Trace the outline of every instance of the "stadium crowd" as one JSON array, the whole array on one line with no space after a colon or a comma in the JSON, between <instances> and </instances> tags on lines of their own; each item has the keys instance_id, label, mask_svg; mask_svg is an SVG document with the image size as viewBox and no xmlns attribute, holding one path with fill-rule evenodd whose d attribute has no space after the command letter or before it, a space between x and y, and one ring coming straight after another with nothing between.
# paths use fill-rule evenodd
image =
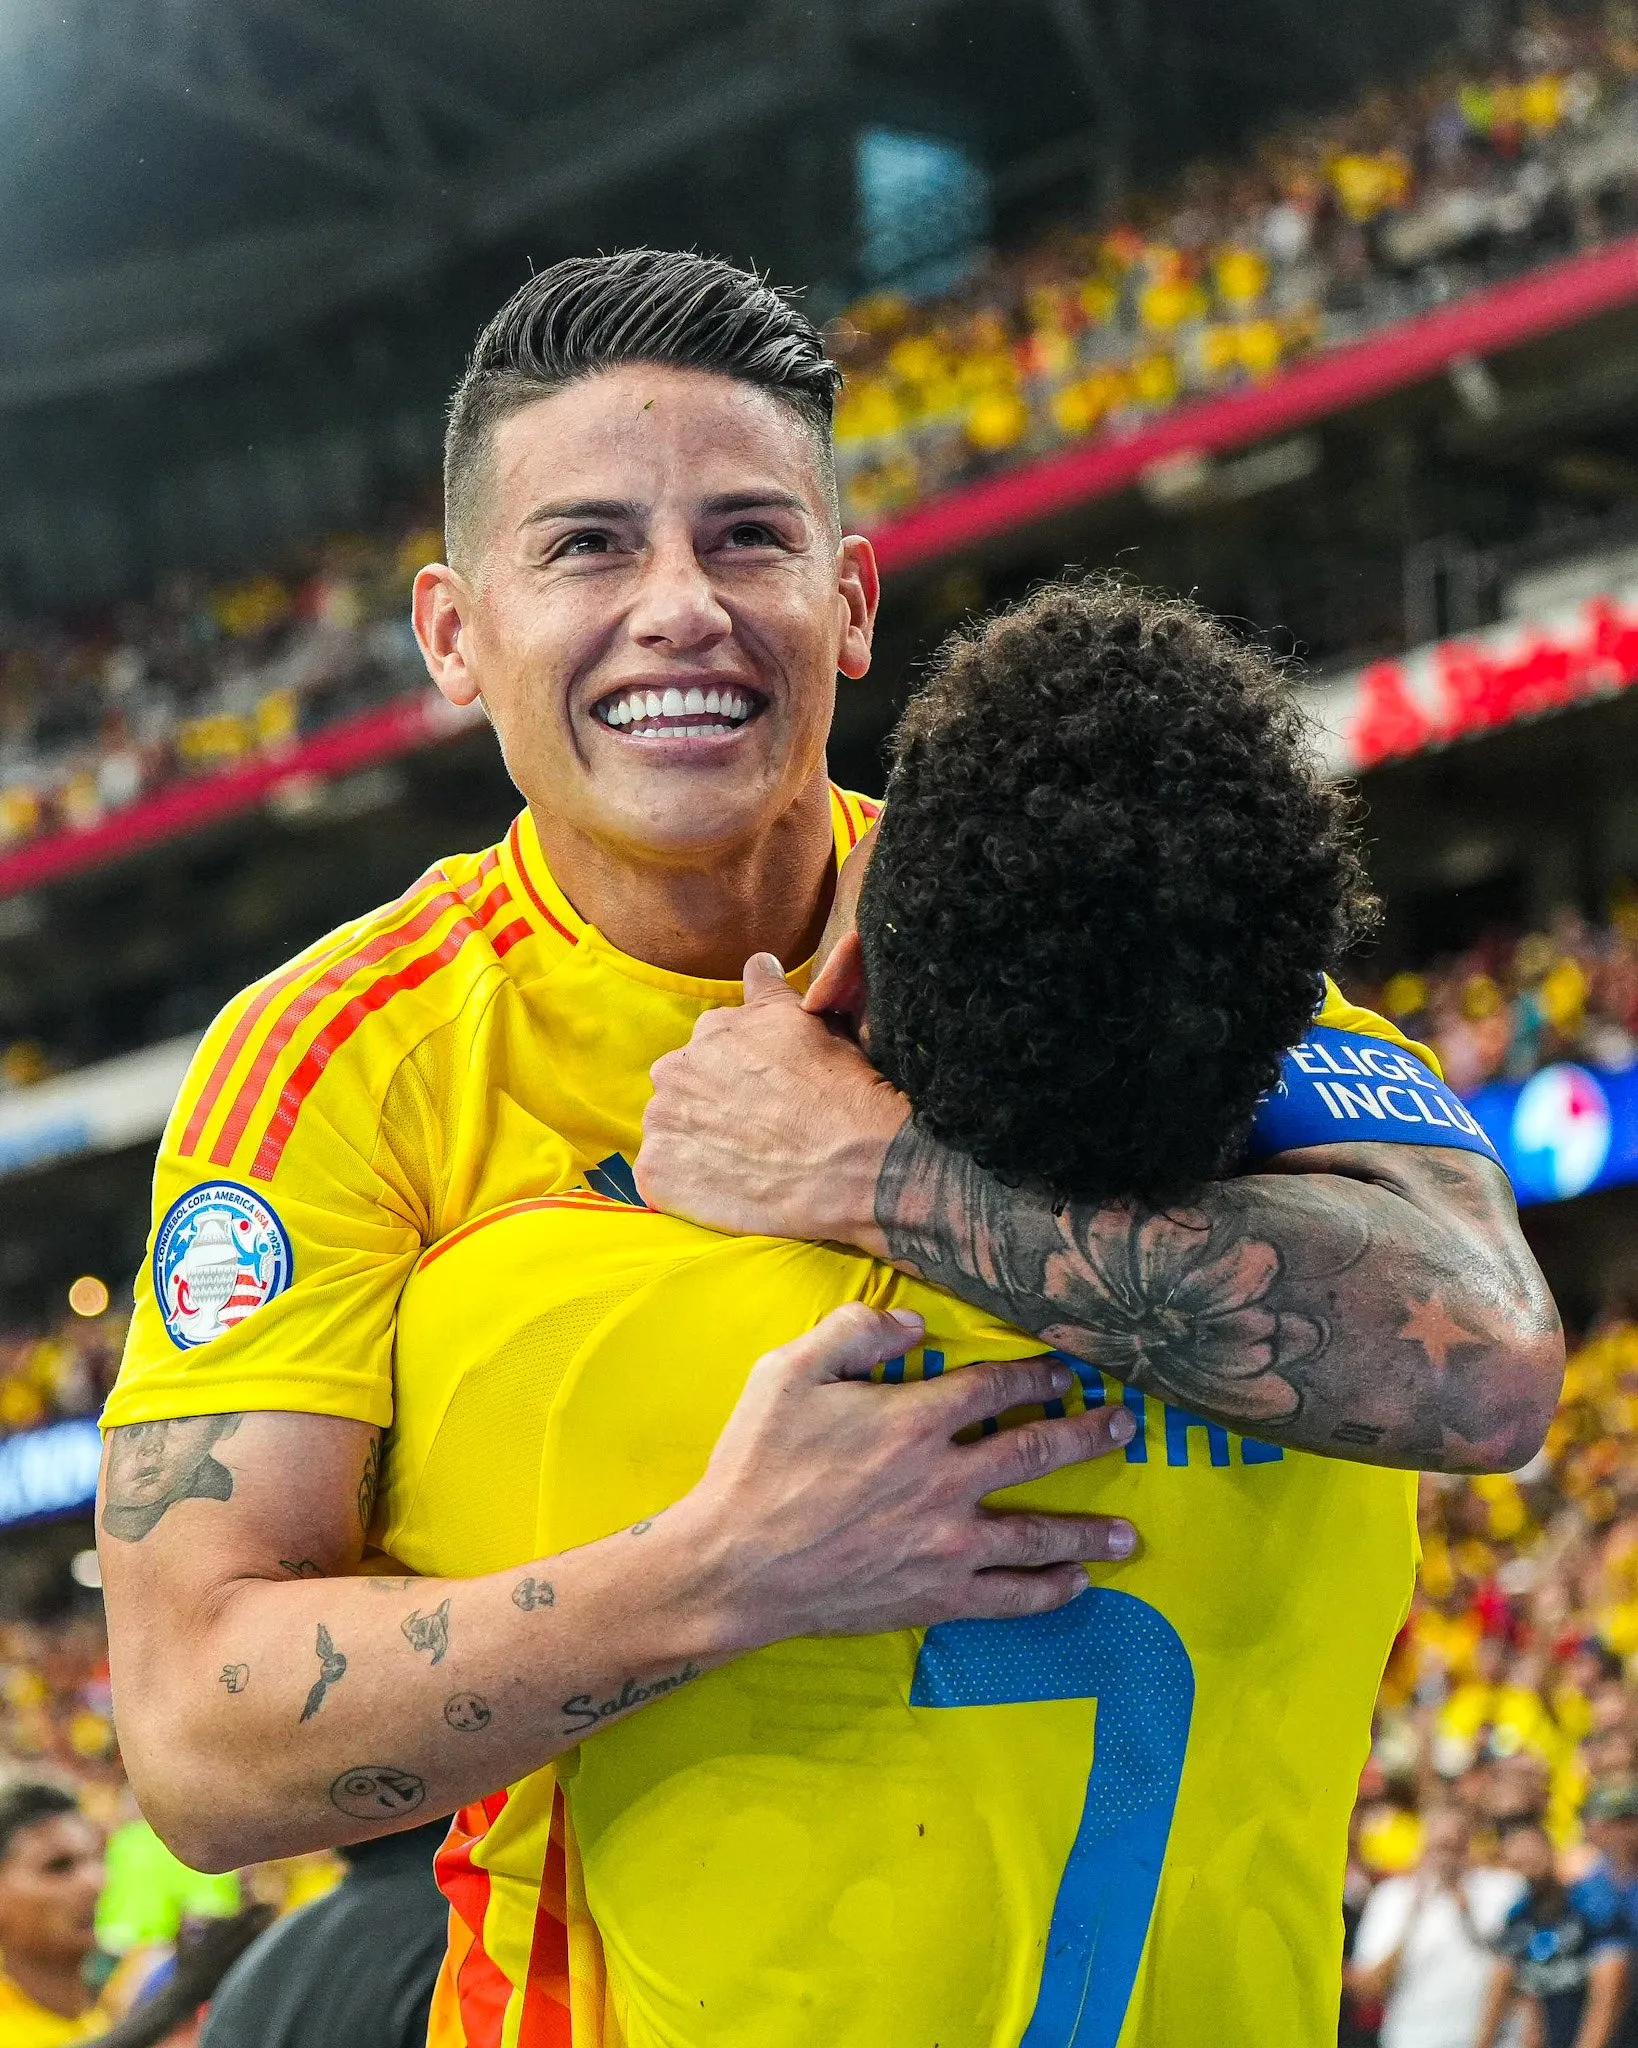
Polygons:
<instances>
[{"instance_id":1,"label":"stadium crowd","mask_svg":"<svg viewBox=\"0 0 1638 2048\"><path fill-rule=\"evenodd\" d=\"M1559 910L1542 929L1524 933L1495 929L1458 954L1444 957L1424 970L1398 972L1379 984L1353 983L1351 991L1360 1001L1393 1017L1410 1035L1432 1046L1450 1083L1465 1095L1497 1080L1522 1080L1554 1061L1573 1060L1604 1071L1624 1071L1638 1058L1638 895L1623 887L1611 900L1607 921L1595 925L1570 908Z\"/></svg>"},{"instance_id":2,"label":"stadium crowd","mask_svg":"<svg viewBox=\"0 0 1638 2048\"><path fill-rule=\"evenodd\" d=\"M838 466L849 519L865 526L986 470L1105 433L1123 434L1187 397L1273 377L1290 361L1449 299L1491 278L1585 247L1638 225L1638 42L1621 7L1608 15L1538 16L1484 63L1449 66L1329 119L1310 119L1268 137L1248 163L1194 166L1173 189L1133 203L1119 221L1064 225L1027 248L989 262L947 297L917 303L886 293L856 303L833 330L849 378L837 420ZM442 550L432 496L365 533L330 537L293 562L221 586L179 575L152 597L79 622L0 620L0 852L50 832L93 825L172 781L278 751L345 715L425 685L404 618L407 575Z\"/></svg>"},{"instance_id":3,"label":"stadium crowd","mask_svg":"<svg viewBox=\"0 0 1638 2048\"><path fill-rule=\"evenodd\" d=\"M1119 220L1063 225L1031 247L991 261L942 299L917 303L888 292L857 303L838 325L848 380L836 431L848 515L866 525L987 470L1105 433L1129 433L1184 399L1272 378L1295 357L1347 341L1496 279L1628 231L1638 219L1638 47L1625 9L1607 15L1539 16L1509 33L1487 62L1448 63L1398 90L1381 90L1331 119L1299 121L1265 138L1249 163L1193 165L1171 190L1134 201Z\"/></svg>"}]
</instances>

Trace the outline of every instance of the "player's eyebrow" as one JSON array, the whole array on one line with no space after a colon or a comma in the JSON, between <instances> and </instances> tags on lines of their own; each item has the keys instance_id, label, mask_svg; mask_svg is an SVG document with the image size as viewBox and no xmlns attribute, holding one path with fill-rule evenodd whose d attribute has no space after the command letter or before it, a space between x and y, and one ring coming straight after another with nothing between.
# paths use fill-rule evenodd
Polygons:
<instances>
[{"instance_id":1,"label":"player's eyebrow","mask_svg":"<svg viewBox=\"0 0 1638 2048\"><path fill-rule=\"evenodd\" d=\"M520 525L525 528L557 519L596 519L612 521L634 520L640 517L640 508L631 501L589 498L551 501L541 504L526 515Z\"/></svg>"},{"instance_id":2,"label":"player's eyebrow","mask_svg":"<svg viewBox=\"0 0 1638 2048\"><path fill-rule=\"evenodd\" d=\"M710 514L779 509L806 514L811 509L805 500L796 494L777 489L769 488L719 494L705 500L703 509Z\"/></svg>"}]
</instances>

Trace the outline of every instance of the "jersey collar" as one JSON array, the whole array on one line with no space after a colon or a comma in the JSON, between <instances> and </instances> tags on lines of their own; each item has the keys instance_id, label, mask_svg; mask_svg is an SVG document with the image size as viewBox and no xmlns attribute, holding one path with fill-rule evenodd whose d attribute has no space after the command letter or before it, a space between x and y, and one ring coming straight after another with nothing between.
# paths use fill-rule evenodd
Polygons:
<instances>
[{"instance_id":1,"label":"jersey collar","mask_svg":"<svg viewBox=\"0 0 1638 2048\"><path fill-rule=\"evenodd\" d=\"M630 979L704 1000L717 1006L742 1000L742 982L710 980L673 973L618 951L598 930L579 915L552 876L531 810L526 807L515 820L500 851L502 866L516 883L515 892L535 930L561 947L589 946ZM830 784L833 843L838 868L879 814L879 805ZM805 989L811 972L811 960L791 970L788 978L798 989Z\"/></svg>"}]
</instances>

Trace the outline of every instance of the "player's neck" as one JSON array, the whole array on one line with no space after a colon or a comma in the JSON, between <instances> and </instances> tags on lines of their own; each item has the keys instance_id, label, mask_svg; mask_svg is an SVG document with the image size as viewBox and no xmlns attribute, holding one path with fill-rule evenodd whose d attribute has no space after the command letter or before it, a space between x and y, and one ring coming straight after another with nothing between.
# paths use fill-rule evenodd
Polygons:
<instances>
[{"instance_id":1,"label":"player's neck","mask_svg":"<svg viewBox=\"0 0 1638 2048\"><path fill-rule=\"evenodd\" d=\"M620 951L666 971L707 979L738 980L749 955L771 952L789 969L811 957L824 926L833 893L835 865L828 784L822 780L755 842L724 855L718 851L694 864L658 860L602 843L538 810L535 815L541 845L555 881L578 913Z\"/></svg>"},{"instance_id":2,"label":"player's neck","mask_svg":"<svg viewBox=\"0 0 1638 2048\"><path fill-rule=\"evenodd\" d=\"M0 1954L0 1966L14 1985L37 2004L64 2018L77 2019L89 2009L92 1999L76 1965L43 1960L15 1954Z\"/></svg>"}]
</instances>

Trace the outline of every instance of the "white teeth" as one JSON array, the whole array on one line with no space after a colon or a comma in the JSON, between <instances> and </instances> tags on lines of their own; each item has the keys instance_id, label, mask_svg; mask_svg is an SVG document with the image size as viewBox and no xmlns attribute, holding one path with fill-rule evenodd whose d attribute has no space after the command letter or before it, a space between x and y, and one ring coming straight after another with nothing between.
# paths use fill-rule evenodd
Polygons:
<instances>
[{"instance_id":1,"label":"white teeth","mask_svg":"<svg viewBox=\"0 0 1638 2048\"><path fill-rule=\"evenodd\" d=\"M743 695L732 689L668 686L662 691L634 689L600 708L598 714L609 727L623 730L635 726L645 732L651 731L658 721L710 716L726 722L686 730L720 733L731 732L751 716L752 705Z\"/></svg>"}]
</instances>

